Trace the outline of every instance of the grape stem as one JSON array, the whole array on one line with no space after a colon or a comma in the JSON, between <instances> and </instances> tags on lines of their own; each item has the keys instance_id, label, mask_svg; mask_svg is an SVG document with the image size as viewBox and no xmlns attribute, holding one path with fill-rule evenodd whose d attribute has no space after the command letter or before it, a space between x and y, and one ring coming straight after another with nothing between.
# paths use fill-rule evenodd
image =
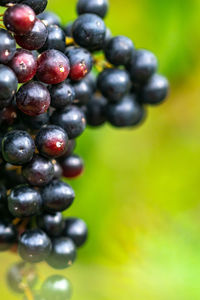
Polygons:
<instances>
[{"instance_id":1,"label":"grape stem","mask_svg":"<svg viewBox=\"0 0 200 300\"><path fill-rule=\"evenodd\" d=\"M34 300L33 295L29 287L26 286L24 289L24 292L27 298L27 300Z\"/></svg>"},{"instance_id":2,"label":"grape stem","mask_svg":"<svg viewBox=\"0 0 200 300\"><path fill-rule=\"evenodd\" d=\"M65 40L65 42L67 46L71 45L75 45L76 44L73 38L72 37L68 37L68 35Z\"/></svg>"}]
</instances>

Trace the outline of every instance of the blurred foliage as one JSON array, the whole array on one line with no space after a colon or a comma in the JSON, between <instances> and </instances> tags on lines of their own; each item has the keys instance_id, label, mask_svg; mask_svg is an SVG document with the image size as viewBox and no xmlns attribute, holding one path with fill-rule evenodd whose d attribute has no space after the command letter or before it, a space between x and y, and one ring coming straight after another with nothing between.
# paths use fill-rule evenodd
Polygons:
<instances>
[{"instance_id":1,"label":"blurred foliage","mask_svg":"<svg viewBox=\"0 0 200 300\"><path fill-rule=\"evenodd\" d=\"M137 47L150 49L158 55L160 62L160 71L168 76L171 82L171 97L163 106L149 109L149 115L145 124L137 130L117 130L107 126L97 130L88 129L79 140L77 151L85 158L86 168L84 176L72 183L76 191L77 198L73 207L66 213L84 218L89 225L90 237L87 246L80 250L78 261L73 268L63 272L71 281L74 287L73 300L147 300L196 300L200 299L199 271L200 267L200 209L199 200L200 138L199 134L200 124L200 88L199 53L200 39L199 30L200 0L139 0L110 0L110 12L106 22L114 34L124 34L132 38ZM49 8L60 15L64 24L76 17L74 8L76 1L58 0L49 0ZM4 275L10 263L18 259L13 255L1 254L1 278L0 287L2 299L21 299L21 297L13 295L7 289ZM43 263L38 267L42 279L53 271Z\"/></svg>"}]
</instances>

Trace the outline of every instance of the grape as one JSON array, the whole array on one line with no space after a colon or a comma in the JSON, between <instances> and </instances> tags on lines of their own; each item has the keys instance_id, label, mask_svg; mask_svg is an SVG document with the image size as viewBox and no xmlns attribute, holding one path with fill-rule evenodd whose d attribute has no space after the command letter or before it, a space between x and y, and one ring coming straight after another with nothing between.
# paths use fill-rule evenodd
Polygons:
<instances>
[{"instance_id":1,"label":"grape","mask_svg":"<svg viewBox=\"0 0 200 300\"><path fill-rule=\"evenodd\" d=\"M12 32L16 34L25 34L31 31L35 23L36 19L35 13L34 12L29 6L20 4L19 4L12 6L7 9L4 14L4 25L6 26L7 30Z\"/></svg>"}]
</instances>

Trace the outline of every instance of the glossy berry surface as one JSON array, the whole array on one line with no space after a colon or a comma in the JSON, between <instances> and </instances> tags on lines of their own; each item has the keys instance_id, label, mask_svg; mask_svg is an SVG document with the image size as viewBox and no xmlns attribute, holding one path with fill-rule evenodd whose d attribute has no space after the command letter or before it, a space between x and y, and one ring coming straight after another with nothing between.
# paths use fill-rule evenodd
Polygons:
<instances>
[{"instance_id":1,"label":"glossy berry surface","mask_svg":"<svg viewBox=\"0 0 200 300\"><path fill-rule=\"evenodd\" d=\"M141 49L142 50L138 50L133 53L131 61L129 65L128 64L128 69L132 80L136 82L142 83L148 80L157 70L158 66L158 62L156 56L151 52L150 51Z\"/></svg>"},{"instance_id":2,"label":"glossy berry surface","mask_svg":"<svg viewBox=\"0 0 200 300\"><path fill-rule=\"evenodd\" d=\"M22 234L20 238L19 239L19 249L18 247L19 255L26 261L32 263L40 262L46 259L49 254L51 250L51 242L48 236L42 230L38 229L34 229L32 230L28 230Z\"/></svg>"},{"instance_id":3,"label":"glossy berry surface","mask_svg":"<svg viewBox=\"0 0 200 300\"><path fill-rule=\"evenodd\" d=\"M106 69L99 75L97 83L99 89L103 95L105 97L109 100L113 102L117 102L121 100L129 91L131 86L129 75L125 70L119 69Z\"/></svg>"},{"instance_id":4,"label":"glossy berry surface","mask_svg":"<svg viewBox=\"0 0 200 300\"><path fill-rule=\"evenodd\" d=\"M84 113L78 108L75 106L69 106L71 107L66 107L65 109L57 111L54 112L51 119L53 124L57 125L61 127L67 132L69 139L73 139L81 135L85 129L86 125L86 121Z\"/></svg>"},{"instance_id":5,"label":"glossy berry surface","mask_svg":"<svg viewBox=\"0 0 200 300\"><path fill-rule=\"evenodd\" d=\"M60 179L62 176L62 170L61 166L59 162L55 160L52 160L52 162L54 169L54 175L53 179Z\"/></svg>"},{"instance_id":6,"label":"glossy berry surface","mask_svg":"<svg viewBox=\"0 0 200 300\"><path fill-rule=\"evenodd\" d=\"M54 170L53 165L51 161L39 155L35 155L31 161L23 167L22 172L22 173L24 177L27 181L30 184L34 186L43 186L49 183L53 178L54 174Z\"/></svg>"},{"instance_id":7,"label":"glossy berry surface","mask_svg":"<svg viewBox=\"0 0 200 300\"><path fill-rule=\"evenodd\" d=\"M137 101L135 96L133 95L126 95L120 102L116 104L109 104L107 108L107 116L108 120L113 126L118 127L128 127L135 126L141 123L145 115L145 113L144 109Z\"/></svg>"},{"instance_id":8,"label":"glossy berry surface","mask_svg":"<svg viewBox=\"0 0 200 300\"><path fill-rule=\"evenodd\" d=\"M63 160L62 160L61 164L63 171L63 176L67 178L75 178L79 176L83 173L84 167L84 163L82 159L77 155L72 155L68 157L67 157Z\"/></svg>"},{"instance_id":9,"label":"glossy berry surface","mask_svg":"<svg viewBox=\"0 0 200 300\"><path fill-rule=\"evenodd\" d=\"M91 1L85 0L79 0L77 4L77 11L79 15L87 13L90 13L95 14L103 18L106 16L108 9L108 0L89 0Z\"/></svg>"},{"instance_id":10,"label":"glossy berry surface","mask_svg":"<svg viewBox=\"0 0 200 300\"><path fill-rule=\"evenodd\" d=\"M92 88L90 84L87 80L84 79L78 82L75 82L73 85L75 92L75 103L81 106L82 105L86 105L92 97L93 93Z\"/></svg>"},{"instance_id":11,"label":"glossy berry surface","mask_svg":"<svg viewBox=\"0 0 200 300\"><path fill-rule=\"evenodd\" d=\"M27 5L33 9L36 15L40 14L41 13L45 10L46 6L47 6L48 0L23 0L19 2L26 5Z\"/></svg>"},{"instance_id":12,"label":"glossy berry surface","mask_svg":"<svg viewBox=\"0 0 200 300\"><path fill-rule=\"evenodd\" d=\"M27 50L37 50L43 47L46 41L48 35L48 31L47 28L43 22L37 19L36 19L35 23L31 31L26 34L22 35L15 35L16 42L23 48Z\"/></svg>"},{"instance_id":13,"label":"glossy berry surface","mask_svg":"<svg viewBox=\"0 0 200 300\"><path fill-rule=\"evenodd\" d=\"M75 218L69 218L65 220L65 224L64 235L65 236L73 240L73 241L77 247L80 247L85 244L86 240L87 240L88 232L87 226L85 222L83 220Z\"/></svg>"},{"instance_id":14,"label":"glossy berry surface","mask_svg":"<svg viewBox=\"0 0 200 300\"><path fill-rule=\"evenodd\" d=\"M158 74L154 74L149 80L143 87L141 91L140 99L142 103L153 105L158 104L164 101L168 94L169 90L169 83L167 79L163 76Z\"/></svg>"},{"instance_id":15,"label":"glossy berry surface","mask_svg":"<svg viewBox=\"0 0 200 300\"><path fill-rule=\"evenodd\" d=\"M68 37L72 37L72 30L73 22L71 22L73 21L69 22L65 25L63 29L64 29L65 35Z\"/></svg>"},{"instance_id":16,"label":"glossy berry surface","mask_svg":"<svg viewBox=\"0 0 200 300\"><path fill-rule=\"evenodd\" d=\"M55 180L49 184L44 187L41 192L43 203L44 209L48 212L52 213L59 212L63 211L70 207L74 200L75 196L75 194L71 186L61 181Z\"/></svg>"},{"instance_id":17,"label":"glossy berry surface","mask_svg":"<svg viewBox=\"0 0 200 300\"><path fill-rule=\"evenodd\" d=\"M61 24L61 20L58 15L54 13L49 11L46 11L38 15L38 18L43 21L46 25L47 26L51 25L55 25L60 26Z\"/></svg>"},{"instance_id":18,"label":"glossy berry surface","mask_svg":"<svg viewBox=\"0 0 200 300\"><path fill-rule=\"evenodd\" d=\"M38 227L46 232L49 236L54 237L58 237L62 235L64 227L64 222L62 216L62 214L58 212L59 213L51 214L44 214L40 216L37 217L37 223Z\"/></svg>"},{"instance_id":19,"label":"glossy berry surface","mask_svg":"<svg viewBox=\"0 0 200 300\"><path fill-rule=\"evenodd\" d=\"M18 165L22 165L27 163L32 159L35 148L35 145L33 140L29 134L27 132L19 130L15 130L10 132L5 135L2 141L2 153L4 160L11 164Z\"/></svg>"},{"instance_id":20,"label":"glossy berry surface","mask_svg":"<svg viewBox=\"0 0 200 300\"><path fill-rule=\"evenodd\" d=\"M122 65L126 66L130 61L134 51L134 46L132 41L128 37L122 36L117 36L110 39L110 40L107 44L105 50L105 54L108 61L112 64L117 66Z\"/></svg>"},{"instance_id":21,"label":"glossy berry surface","mask_svg":"<svg viewBox=\"0 0 200 300\"><path fill-rule=\"evenodd\" d=\"M92 98L93 94L93 86L91 86L91 83L86 79L88 78L84 78L84 79L78 82L74 82L73 85L75 92L75 99L74 103L79 106L87 105L91 98Z\"/></svg>"},{"instance_id":22,"label":"glossy berry surface","mask_svg":"<svg viewBox=\"0 0 200 300\"><path fill-rule=\"evenodd\" d=\"M34 11L28 6L26 5L19 4L12 6L7 9L4 14L3 21L4 19L4 24L8 30L16 34L25 34L29 32L33 28L36 18Z\"/></svg>"},{"instance_id":23,"label":"glossy berry surface","mask_svg":"<svg viewBox=\"0 0 200 300\"><path fill-rule=\"evenodd\" d=\"M52 250L50 255L47 259L47 263L51 266L56 269L64 269L71 266L75 260L76 258L76 248L74 243L71 239L62 237L64 238L55 238L52 242Z\"/></svg>"},{"instance_id":24,"label":"glossy berry surface","mask_svg":"<svg viewBox=\"0 0 200 300\"><path fill-rule=\"evenodd\" d=\"M62 159L60 160L62 160L63 157L67 157L73 154L74 151L76 147L76 140L74 139L70 139L72 140L68 140L68 143L67 150L64 156L60 158Z\"/></svg>"},{"instance_id":25,"label":"glossy berry surface","mask_svg":"<svg viewBox=\"0 0 200 300\"><path fill-rule=\"evenodd\" d=\"M4 126L6 129L8 125L9 126L13 125L16 122L17 118L17 110L15 106L11 104L7 107L6 107L1 110L0 111L0 127L1 125L3 130Z\"/></svg>"},{"instance_id":26,"label":"glossy berry surface","mask_svg":"<svg viewBox=\"0 0 200 300\"><path fill-rule=\"evenodd\" d=\"M65 80L64 82L54 85L52 85L49 89L49 90L51 97L51 106L53 106L55 108L63 108L67 106L67 105L71 105L75 99L75 90L71 83L67 83Z\"/></svg>"},{"instance_id":27,"label":"glossy berry surface","mask_svg":"<svg viewBox=\"0 0 200 300\"><path fill-rule=\"evenodd\" d=\"M91 54L90 53L90 52L85 49L78 47L70 47L66 49L65 53L69 60L70 64L70 73L69 75L70 79L75 81L83 79L87 74L91 71L93 63Z\"/></svg>"},{"instance_id":28,"label":"glossy berry surface","mask_svg":"<svg viewBox=\"0 0 200 300\"><path fill-rule=\"evenodd\" d=\"M54 158L59 157L65 154L67 147L68 138L67 134L61 127L53 125L51 125L41 128L36 137L36 146L40 154L47 157Z\"/></svg>"},{"instance_id":29,"label":"glossy berry surface","mask_svg":"<svg viewBox=\"0 0 200 300\"><path fill-rule=\"evenodd\" d=\"M36 73L37 67L37 61L34 56L30 51L21 49L17 49L17 50L14 56L10 62L9 63L9 67L13 70L17 77L19 83L24 83L32 79Z\"/></svg>"},{"instance_id":30,"label":"glossy berry surface","mask_svg":"<svg viewBox=\"0 0 200 300\"><path fill-rule=\"evenodd\" d=\"M49 123L49 113L48 112L35 116L30 116L26 114L22 113L21 112L21 117L25 126L26 126L32 130L38 130L43 126Z\"/></svg>"},{"instance_id":31,"label":"glossy berry surface","mask_svg":"<svg viewBox=\"0 0 200 300\"><path fill-rule=\"evenodd\" d=\"M0 221L0 251L5 251L12 247L12 246L17 239L17 233L15 227L7 222L4 222Z\"/></svg>"},{"instance_id":32,"label":"glossy berry surface","mask_svg":"<svg viewBox=\"0 0 200 300\"><path fill-rule=\"evenodd\" d=\"M102 19L98 16L94 14L84 14L78 17L74 23L72 29L72 33L76 43L80 46L93 51L98 50L103 48L104 41L106 32L106 27Z\"/></svg>"},{"instance_id":33,"label":"glossy berry surface","mask_svg":"<svg viewBox=\"0 0 200 300\"><path fill-rule=\"evenodd\" d=\"M46 41L44 45L40 50L40 52L51 49L58 50L62 52L66 51L65 50L65 34L64 32L59 26L55 25L49 25L48 27L47 25L48 35Z\"/></svg>"},{"instance_id":34,"label":"glossy berry surface","mask_svg":"<svg viewBox=\"0 0 200 300\"><path fill-rule=\"evenodd\" d=\"M106 115L107 99L102 96L95 96L88 102L87 107L86 116L87 120L87 124L94 127L103 125L106 121Z\"/></svg>"},{"instance_id":35,"label":"glossy berry surface","mask_svg":"<svg viewBox=\"0 0 200 300\"><path fill-rule=\"evenodd\" d=\"M16 42L15 40L9 32L5 30L0 28L0 63L6 64L11 60L15 53L16 49Z\"/></svg>"},{"instance_id":36,"label":"glossy berry surface","mask_svg":"<svg viewBox=\"0 0 200 300\"><path fill-rule=\"evenodd\" d=\"M8 198L8 205L10 213L14 216L17 217L23 218L37 215L40 213L42 206L42 200L39 192L31 187L27 185L20 185L11 190L10 194Z\"/></svg>"},{"instance_id":37,"label":"glossy berry surface","mask_svg":"<svg viewBox=\"0 0 200 300\"><path fill-rule=\"evenodd\" d=\"M52 275L43 282L41 289L41 294L44 298L45 299L49 300L53 299L62 300L69 300L71 299L72 291L71 283L66 278L61 275Z\"/></svg>"},{"instance_id":38,"label":"glossy berry surface","mask_svg":"<svg viewBox=\"0 0 200 300\"><path fill-rule=\"evenodd\" d=\"M17 93L16 100L17 105L20 110L24 113L30 116L36 116L42 114L46 112L50 105L50 95L48 89L42 83L31 81L33 82L28 82L28 83L21 86Z\"/></svg>"},{"instance_id":39,"label":"glossy berry surface","mask_svg":"<svg viewBox=\"0 0 200 300\"><path fill-rule=\"evenodd\" d=\"M44 52L38 57L38 62L37 77L39 80L47 84L57 84L64 81L68 76L70 71L70 66L68 58L62 53L60 51L56 50L48 50Z\"/></svg>"},{"instance_id":40,"label":"glossy berry surface","mask_svg":"<svg viewBox=\"0 0 200 300\"><path fill-rule=\"evenodd\" d=\"M8 101L12 99L17 89L18 83L17 78L14 72L8 67L4 65L0 64L0 103L3 101Z\"/></svg>"}]
</instances>

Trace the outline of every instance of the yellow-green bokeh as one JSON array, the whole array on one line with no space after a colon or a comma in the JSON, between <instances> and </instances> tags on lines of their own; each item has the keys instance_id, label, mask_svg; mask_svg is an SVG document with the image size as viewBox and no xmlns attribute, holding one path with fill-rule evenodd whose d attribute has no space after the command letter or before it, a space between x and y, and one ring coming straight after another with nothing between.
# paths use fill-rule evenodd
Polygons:
<instances>
[{"instance_id":1,"label":"yellow-green bokeh","mask_svg":"<svg viewBox=\"0 0 200 300\"><path fill-rule=\"evenodd\" d=\"M88 129L84 135L79 139L77 151L84 157L86 168L84 176L72 183L76 191L77 197L74 205L67 214L84 218L89 225L90 235L87 246L80 250L78 259L74 267L63 272L72 282L74 289L73 300L200 300L200 294L200 191L200 83L200 57L199 53L200 43L199 21L200 17L200 0L110 0L110 10L106 23L114 34L124 34L132 38L137 47L147 48L155 52L160 61L160 71L168 76L171 82L171 94L168 102L158 107L150 108L147 121L142 127L135 130L119 130L106 126L97 130ZM17 261L17 256L0 253L1 260L0 283L1 299L22 299L23 297L11 293L5 282L5 273L11 263ZM49 8L60 15L64 23L75 18L75 0L49 0ZM38 268L41 280L54 271L42 263Z\"/></svg>"}]
</instances>

